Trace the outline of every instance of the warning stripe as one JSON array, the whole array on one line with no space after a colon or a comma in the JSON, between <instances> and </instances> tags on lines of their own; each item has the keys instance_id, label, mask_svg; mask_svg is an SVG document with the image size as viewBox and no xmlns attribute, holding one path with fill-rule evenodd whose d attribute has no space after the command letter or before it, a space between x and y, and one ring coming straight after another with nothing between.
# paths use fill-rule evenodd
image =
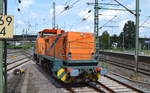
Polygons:
<instances>
[{"instance_id":1,"label":"warning stripe","mask_svg":"<svg viewBox=\"0 0 150 93\"><path fill-rule=\"evenodd\" d=\"M65 81L67 77L67 74L66 74L60 79L63 81Z\"/></svg>"},{"instance_id":2,"label":"warning stripe","mask_svg":"<svg viewBox=\"0 0 150 93\"><path fill-rule=\"evenodd\" d=\"M97 75L97 76L99 80L101 76L99 72Z\"/></svg>"},{"instance_id":3,"label":"warning stripe","mask_svg":"<svg viewBox=\"0 0 150 93\"><path fill-rule=\"evenodd\" d=\"M62 35L63 34L59 34L55 40L55 42L54 40L51 46L50 49L54 47L57 42Z\"/></svg>"},{"instance_id":4,"label":"warning stripe","mask_svg":"<svg viewBox=\"0 0 150 93\"><path fill-rule=\"evenodd\" d=\"M58 70L57 75L58 78L64 71L65 73L65 69L61 68L62 69Z\"/></svg>"}]
</instances>

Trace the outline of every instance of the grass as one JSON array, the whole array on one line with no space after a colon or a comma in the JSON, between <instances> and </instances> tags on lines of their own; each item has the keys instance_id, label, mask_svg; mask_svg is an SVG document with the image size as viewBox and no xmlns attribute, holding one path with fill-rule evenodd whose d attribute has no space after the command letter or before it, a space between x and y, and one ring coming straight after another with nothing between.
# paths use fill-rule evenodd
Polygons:
<instances>
[{"instance_id":1,"label":"grass","mask_svg":"<svg viewBox=\"0 0 150 93\"><path fill-rule=\"evenodd\" d=\"M144 55L150 55L150 50L142 50L140 51L144 53Z\"/></svg>"},{"instance_id":2,"label":"grass","mask_svg":"<svg viewBox=\"0 0 150 93\"><path fill-rule=\"evenodd\" d=\"M129 78L133 80L139 81L143 80L142 81L144 80L143 75L142 77L139 73L135 73L131 75L130 76Z\"/></svg>"},{"instance_id":3,"label":"grass","mask_svg":"<svg viewBox=\"0 0 150 93\"><path fill-rule=\"evenodd\" d=\"M109 51L112 50L110 51L115 52L128 53L134 53L136 51L134 49L126 50L124 50L120 48L115 48L117 49L109 49L105 50L107 49L101 51ZM139 54L142 55L150 55L150 50L139 50Z\"/></svg>"},{"instance_id":4,"label":"grass","mask_svg":"<svg viewBox=\"0 0 150 93\"><path fill-rule=\"evenodd\" d=\"M31 48L35 45L33 44L26 44L24 45L20 45L14 46L16 45L11 45L7 46L7 48L14 49L21 49L26 50Z\"/></svg>"},{"instance_id":5,"label":"grass","mask_svg":"<svg viewBox=\"0 0 150 93\"><path fill-rule=\"evenodd\" d=\"M103 61L102 60L99 64L99 66L103 67L101 68L109 69L111 65Z\"/></svg>"}]
</instances>

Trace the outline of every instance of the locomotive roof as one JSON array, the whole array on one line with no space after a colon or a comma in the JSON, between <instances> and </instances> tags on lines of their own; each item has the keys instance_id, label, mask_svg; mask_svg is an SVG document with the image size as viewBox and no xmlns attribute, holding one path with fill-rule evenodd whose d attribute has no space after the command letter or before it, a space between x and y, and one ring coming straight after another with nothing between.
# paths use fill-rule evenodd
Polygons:
<instances>
[{"instance_id":1,"label":"locomotive roof","mask_svg":"<svg viewBox=\"0 0 150 93\"><path fill-rule=\"evenodd\" d=\"M40 30L39 35L41 33L48 32L56 34L59 34L65 32L64 30L58 29L45 29L41 31Z\"/></svg>"}]
</instances>

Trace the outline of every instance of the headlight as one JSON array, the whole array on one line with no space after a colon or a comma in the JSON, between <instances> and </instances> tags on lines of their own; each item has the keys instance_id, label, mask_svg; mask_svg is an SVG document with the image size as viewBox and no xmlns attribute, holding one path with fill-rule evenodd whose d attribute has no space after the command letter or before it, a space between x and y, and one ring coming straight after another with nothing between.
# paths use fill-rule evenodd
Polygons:
<instances>
[{"instance_id":1,"label":"headlight","mask_svg":"<svg viewBox=\"0 0 150 93\"><path fill-rule=\"evenodd\" d=\"M79 76L79 70L77 69L67 69L67 72L70 73L70 76Z\"/></svg>"},{"instance_id":2,"label":"headlight","mask_svg":"<svg viewBox=\"0 0 150 93\"><path fill-rule=\"evenodd\" d=\"M102 68L98 67L97 67L94 69L98 72L102 70Z\"/></svg>"}]
</instances>

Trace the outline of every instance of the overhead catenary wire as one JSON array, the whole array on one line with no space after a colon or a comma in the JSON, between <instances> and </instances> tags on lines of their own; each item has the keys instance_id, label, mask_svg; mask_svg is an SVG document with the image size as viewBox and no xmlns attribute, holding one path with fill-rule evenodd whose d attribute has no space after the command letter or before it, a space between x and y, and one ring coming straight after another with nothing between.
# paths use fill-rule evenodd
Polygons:
<instances>
[{"instance_id":1,"label":"overhead catenary wire","mask_svg":"<svg viewBox=\"0 0 150 93\"><path fill-rule=\"evenodd\" d=\"M147 16L149 17L144 20L144 22L138 27L145 27L143 26L146 22L147 24L147 22L150 18L150 16Z\"/></svg>"},{"instance_id":2,"label":"overhead catenary wire","mask_svg":"<svg viewBox=\"0 0 150 93\"><path fill-rule=\"evenodd\" d=\"M66 5L62 11L55 16L58 16L62 14L62 13L66 11L71 9L72 8L80 1L82 0L76 0L75 2L70 5Z\"/></svg>"},{"instance_id":3,"label":"overhead catenary wire","mask_svg":"<svg viewBox=\"0 0 150 93\"><path fill-rule=\"evenodd\" d=\"M82 20L80 21L79 22L72 25L70 29L71 30L74 26L78 26L79 25L83 22L87 20L90 16L91 16L93 15L89 15L88 17L80 19Z\"/></svg>"},{"instance_id":4,"label":"overhead catenary wire","mask_svg":"<svg viewBox=\"0 0 150 93\"><path fill-rule=\"evenodd\" d=\"M71 24L70 31L76 24L76 26L80 24L84 21L85 21L90 17L93 15L89 15L87 16L87 14L83 15L84 17L81 19L81 21L76 22L78 23L75 22L72 26ZM79 2L81 0L78 0L71 5L73 5ZM86 12L90 13L92 12L92 11L91 9ZM88 17L86 17L84 16L86 16ZM87 8L87 7L86 6L86 8Z\"/></svg>"},{"instance_id":5,"label":"overhead catenary wire","mask_svg":"<svg viewBox=\"0 0 150 93\"><path fill-rule=\"evenodd\" d=\"M116 14L114 17L109 20L104 24L100 27L98 28L101 29L109 23L118 16Z\"/></svg>"},{"instance_id":6,"label":"overhead catenary wire","mask_svg":"<svg viewBox=\"0 0 150 93\"><path fill-rule=\"evenodd\" d=\"M66 5L72 1L73 0L70 0L66 1L64 5Z\"/></svg>"},{"instance_id":7,"label":"overhead catenary wire","mask_svg":"<svg viewBox=\"0 0 150 93\"><path fill-rule=\"evenodd\" d=\"M136 15L134 12L125 6L117 0L114 0L114 1L124 8L131 13L131 14Z\"/></svg>"},{"instance_id":8,"label":"overhead catenary wire","mask_svg":"<svg viewBox=\"0 0 150 93\"><path fill-rule=\"evenodd\" d=\"M83 22L87 20L89 20L87 19L93 15L88 15L88 16L83 18L78 22L72 25L70 29L70 30L75 26L79 25Z\"/></svg>"},{"instance_id":9,"label":"overhead catenary wire","mask_svg":"<svg viewBox=\"0 0 150 93\"><path fill-rule=\"evenodd\" d=\"M76 26L87 20L91 15L90 15L86 17L85 17L79 22L76 24ZM111 15L111 16L115 16L110 20L108 21L111 21L116 17L118 16ZM106 25L110 22L106 22L108 23L104 24L104 28L105 26ZM72 25L71 29L73 27Z\"/></svg>"}]
</instances>

